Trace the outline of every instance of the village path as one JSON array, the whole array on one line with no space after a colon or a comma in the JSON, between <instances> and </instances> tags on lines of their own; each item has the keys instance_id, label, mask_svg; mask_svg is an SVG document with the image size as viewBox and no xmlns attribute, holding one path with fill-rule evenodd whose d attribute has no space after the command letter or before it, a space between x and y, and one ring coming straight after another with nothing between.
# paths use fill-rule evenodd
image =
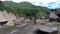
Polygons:
<instances>
[{"instance_id":1,"label":"village path","mask_svg":"<svg viewBox=\"0 0 60 34\"><path fill-rule=\"evenodd\" d=\"M23 27L14 28L10 30L12 31L9 30L9 31L6 29L0 30L0 34L34 34L33 31L34 33L34 28L32 28L36 25L27 25ZM60 34L60 23L54 22L47 22L46 26L49 26L58 27L58 32L59 30L58 34ZM40 26L39 24L38 26Z\"/></svg>"},{"instance_id":2,"label":"village path","mask_svg":"<svg viewBox=\"0 0 60 34\"><path fill-rule=\"evenodd\" d=\"M34 25L30 25L26 27L21 31L17 33L20 34L34 34L35 29L33 28L39 26L42 26L40 25L36 25L38 26ZM58 33L56 34L60 34L60 23L56 22L47 22L47 24L45 26L46 26L50 27L48 26L53 27L57 27L57 29ZM44 26L43 26L43 27L44 27Z\"/></svg>"},{"instance_id":3,"label":"village path","mask_svg":"<svg viewBox=\"0 0 60 34\"><path fill-rule=\"evenodd\" d=\"M21 28L16 29L11 31L10 34L34 34L34 29L35 31L34 26L36 25L28 25L26 26L25 26ZM48 23L44 26L56 27L58 28L58 33L56 34L60 34L60 23L54 22L46 22ZM38 26L40 26L39 24Z\"/></svg>"},{"instance_id":4,"label":"village path","mask_svg":"<svg viewBox=\"0 0 60 34\"><path fill-rule=\"evenodd\" d=\"M24 26L22 30L14 32L15 33L10 33L13 34L32 34L32 32L34 25L29 25L25 27Z\"/></svg>"}]
</instances>

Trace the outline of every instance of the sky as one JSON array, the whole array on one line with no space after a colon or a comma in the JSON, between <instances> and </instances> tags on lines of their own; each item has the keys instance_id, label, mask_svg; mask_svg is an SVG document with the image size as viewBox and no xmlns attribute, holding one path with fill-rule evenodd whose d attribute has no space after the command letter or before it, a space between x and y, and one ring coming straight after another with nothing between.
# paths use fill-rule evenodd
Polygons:
<instances>
[{"instance_id":1,"label":"sky","mask_svg":"<svg viewBox=\"0 0 60 34\"><path fill-rule=\"evenodd\" d=\"M11 0L12 1L17 2L17 3L25 1L30 2L35 5L40 6L47 7L52 9L53 7L53 9L58 8L60 8L60 0ZM10 0L6 0L9 1L10 1ZM5 0L1 0L3 1Z\"/></svg>"}]
</instances>

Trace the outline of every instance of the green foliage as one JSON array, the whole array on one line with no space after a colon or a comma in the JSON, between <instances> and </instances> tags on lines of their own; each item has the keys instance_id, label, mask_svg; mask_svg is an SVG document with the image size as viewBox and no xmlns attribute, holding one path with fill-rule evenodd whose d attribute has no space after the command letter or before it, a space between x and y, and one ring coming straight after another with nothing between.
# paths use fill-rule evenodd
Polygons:
<instances>
[{"instance_id":1,"label":"green foliage","mask_svg":"<svg viewBox=\"0 0 60 34\"><path fill-rule=\"evenodd\" d=\"M3 4L1 1L0 4L2 7L2 8L0 6L1 10L3 8L4 9L8 12L11 12L19 16L19 17L32 18L32 17L39 18L41 16L46 16L50 11L51 10L45 7L37 6L36 6L28 2L23 2L17 3L10 1L3 1ZM4 6L6 7L3 7Z\"/></svg>"},{"instance_id":2,"label":"green foliage","mask_svg":"<svg viewBox=\"0 0 60 34\"><path fill-rule=\"evenodd\" d=\"M4 10L4 4L1 0L0 3L0 10Z\"/></svg>"},{"instance_id":3,"label":"green foliage","mask_svg":"<svg viewBox=\"0 0 60 34\"><path fill-rule=\"evenodd\" d=\"M52 11L56 11L57 9L58 8L54 9L49 9Z\"/></svg>"}]
</instances>

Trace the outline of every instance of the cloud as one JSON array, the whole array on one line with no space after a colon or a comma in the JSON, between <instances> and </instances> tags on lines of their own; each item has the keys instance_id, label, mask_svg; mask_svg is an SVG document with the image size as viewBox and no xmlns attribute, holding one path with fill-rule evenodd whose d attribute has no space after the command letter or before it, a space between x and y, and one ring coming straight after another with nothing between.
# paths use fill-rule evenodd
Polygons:
<instances>
[{"instance_id":1,"label":"cloud","mask_svg":"<svg viewBox=\"0 0 60 34\"><path fill-rule=\"evenodd\" d=\"M60 8L60 0L34 0L35 3L36 1L35 5L37 5L38 3L38 5L46 7L55 9L56 8Z\"/></svg>"},{"instance_id":2,"label":"cloud","mask_svg":"<svg viewBox=\"0 0 60 34\"><path fill-rule=\"evenodd\" d=\"M37 5L42 6L50 8L56 8L56 6L57 6L59 2L58 1L60 0L34 0L34 2L37 2L33 4Z\"/></svg>"},{"instance_id":3,"label":"cloud","mask_svg":"<svg viewBox=\"0 0 60 34\"><path fill-rule=\"evenodd\" d=\"M35 5L40 6L51 8L60 8L60 0L12 0L10 1L19 2L26 1L30 2ZM4 1L5 0L3 0L3 1Z\"/></svg>"},{"instance_id":4,"label":"cloud","mask_svg":"<svg viewBox=\"0 0 60 34\"><path fill-rule=\"evenodd\" d=\"M30 0L11 0L15 2L20 2L24 1L33 2Z\"/></svg>"},{"instance_id":5,"label":"cloud","mask_svg":"<svg viewBox=\"0 0 60 34\"><path fill-rule=\"evenodd\" d=\"M52 2L48 3L48 6L46 7L50 8L54 8L52 9L56 8L60 8L60 1L58 0L56 2Z\"/></svg>"}]
</instances>

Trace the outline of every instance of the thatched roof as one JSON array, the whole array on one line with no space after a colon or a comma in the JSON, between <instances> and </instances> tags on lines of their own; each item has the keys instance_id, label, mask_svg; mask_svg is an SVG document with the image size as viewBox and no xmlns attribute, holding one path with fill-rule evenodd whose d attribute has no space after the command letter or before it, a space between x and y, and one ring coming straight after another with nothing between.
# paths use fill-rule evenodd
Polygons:
<instances>
[{"instance_id":1,"label":"thatched roof","mask_svg":"<svg viewBox=\"0 0 60 34\"><path fill-rule=\"evenodd\" d=\"M12 20L16 20L16 16L15 15L11 13L7 13L7 11L3 10L5 11L0 11L0 22L8 21L9 22L5 24L9 26L11 25L14 25L15 22Z\"/></svg>"},{"instance_id":2,"label":"thatched roof","mask_svg":"<svg viewBox=\"0 0 60 34\"><path fill-rule=\"evenodd\" d=\"M50 13L49 17L52 18L58 18L58 16L54 13L56 12L50 12Z\"/></svg>"},{"instance_id":3,"label":"thatched roof","mask_svg":"<svg viewBox=\"0 0 60 34\"><path fill-rule=\"evenodd\" d=\"M7 21L7 20L3 14L4 13L0 11L0 22L3 21Z\"/></svg>"}]
</instances>

